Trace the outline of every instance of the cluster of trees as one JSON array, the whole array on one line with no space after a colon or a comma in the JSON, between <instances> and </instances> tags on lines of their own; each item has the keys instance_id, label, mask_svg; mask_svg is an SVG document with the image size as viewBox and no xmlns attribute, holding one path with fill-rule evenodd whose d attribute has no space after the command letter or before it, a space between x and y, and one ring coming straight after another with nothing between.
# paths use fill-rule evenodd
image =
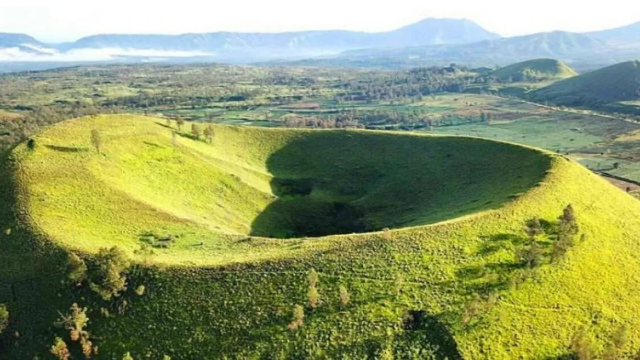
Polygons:
<instances>
[{"instance_id":1,"label":"cluster of trees","mask_svg":"<svg viewBox=\"0 0 640 360\"><path fill-rule=\"evenodd\" d=\"M74 253L67 254L66 269L67 281L76 286L80 286L86 283L90 289L107 302L120 295L127 290L127 273L130 266L130 262L124 251L115 246L113 248L101 248L96 255L86 261ZM89 321L88 308L84 308L75 303L73 303L68 314L61 314L55 325L68 332L63 336L56 338L50 349L50 353L59 360L67 360L71 358L73 348L70 348L68 344L78 344L78 350L88 359L99 354L98 347L94 345L87 327ZM145 286L138 286L134 292L140 296L144 295Z\"/></svg>"},{"instance_id":2,"label":"cluster of trees","mask_svg":"<svg viewBox=\"0 0 640 360\"><path fill-rule=\"evenodd\" d=\"M308 305L310 309L316 309L320 303L320 295L318 291L318 287L319 277L317 272L313 269L308 274L307 278L308 282L308 288L307 295ZM288 329L293 330L297 329L304 324L305 314L305 309L303 305L295 304L293 310L292 320L287 327ZM342 307L346 307L351 301L349 292L344 285L339 285L339 302Z\"/></svg>"},{"instance_id":3,"label":"cluster of trees","mask_svg":"<svg viewBox=\"0 0 640 360\"><path fill-rule=\"evenodd\" d=\"M382 110L364 111L355 110L347 111L342 110L333 114L314 116L290 115L284 121L284 126L291 127L332 128L389 128L412 129L430 128L440 126L451 126L475 123L490 124L493 119L493 114L483 112L473 115L465 115L449 114L435 115L424 110L415 109L417 110L405 111Z\"/></svg>"},{"instance_id":4,"label":"cluster of trees","mask_svg":"<svg viewBox=\"0 0 640 360\"><path fill-rule=\"evenodd\" d=\"M86 281L91 289L99 295L105 300L110 300L114 297L118 297L121 293L127 289L127 273L130 262L125 252L116 246L109 248L101 248L95 256L88 263L74 253L69 253L67 261L67 268L68 280L76 285L80 285Z\"/></svg>"},{"instance_id":5,"label":"cluster of trees","mask_svg":"<svg viewBox=\"0 0 640 360\"><path fill-rule=\"evenodd\" d=\"M485 82L484 78L465 68L452 65L448 67L440 67L418 68L407 71L391 72L384 73L380 72L372 72L344 82L338 87L345 91L335 95L335 99L339 101L369 101L394 100L408 98L417 98L427 95L445 92L462 92L472 85Z\"/></svg>"},{"instance_id":6,"label":"cluster of trees","mask_svg":"<svg viewBox=\"0 0 640 360\"><path fill-rule=\"evenodd\" d=\"M101 113L132 111L163 111L167 109L197 109L215 107L250 110L258 106L274 106L300 101L306 98L333 100L337 102L352 101L406 100L417 101L428 95L444 92L460 92L471 86L488 81L477 73L459 66L421 68L405 71L388 72L367 70L259 68L214 65L162 66L150 64L66 69L45 72L3 75L0 84L0 106L24 115L16 120L0 121L0 151L25 140L41 128L66 119ZM298 127L337 128L365 126L400 125L409 128L415 128L462 122L478 121L476 117L429 118L423 113L412 111L384 112L340 113L319 117L299 117L286 120L285 126Z\"/></svg>"},{"instance_id":7,"label":"cluster of trees","mask_svg":"<svg viewBox=\"0 0 640 360\"><path fill-rule=\"evenodd\" d=\"M524 231L526 237L524 246L520 247L516 254L522 268L510 274L507 279L512 287L534 276L537 268L548 262L553 263L558 263L577 242L575 237L580 233L573 206L569 204L563 210L556 223L551 223L535 217L525 223ZM497 303L498 294L494 291L482 295L474 293L463 309L462 314L462 322L466 327L490 309ZM543 237L553 241L551 250L547 249L547 241L541 241ZM586 241L584 233L581 237L581 241Z\"/></svg>"},{"instance_id":8,"label":"cluster of trees","mask_svg":"<svg viewBox=\"0 0 640 360\"><path fill-rule=\"evenodd\" d=\"M93 355L98 355L98 347L93 345L90 339L90 335L86 328L89 320L87 313L88 309L80 307L76 302L70 307L71 313L67 314L61 314L59 319L55 325L63 328L68 331L69 338L71 342L79 344L83 355L88 359ZM54 356L60 360L65 360L69 359L71 355L66 342L61 337L57 337L50 351Z\"/></svg>"},{"instance_id":9,"label":"cluster of trees","mask_svg":"<svg viewBox=\"0 0 640 360\"><path fill-rule=\"evenodd\" d=\"M17 143L26 140L41 129L45 127L67 119L102 113L111 113L120 111L114 108L101 108L90 106L43 106L28 110L21 116L15 119L11 120L0 121L0 151L6 150Z\"/></svg>"},{"instance_id":10,"label":"cluster of trees","mask_svg":"<svg viewBox=\"0 0 640 360\"><path fill-rule=\"evenodd\" d=\"M555 240L552 247L550 255L550 260L552 263L560 261L566 254L570 248L576 244L575 238L579 231L574 209L571 204L564 208L561 216L559 216L557 227L553 227L549 225L543 226L541 220L537 218L532 219L526 223L525 230L528 238L526 246L520 250L520 259L525 267L531 269L538 267L544 262L545 251L538 240L538 237L542 235L555 235ZM581 237L581 242L587 239L584 233Z\"/></svg>"}]
</instances>

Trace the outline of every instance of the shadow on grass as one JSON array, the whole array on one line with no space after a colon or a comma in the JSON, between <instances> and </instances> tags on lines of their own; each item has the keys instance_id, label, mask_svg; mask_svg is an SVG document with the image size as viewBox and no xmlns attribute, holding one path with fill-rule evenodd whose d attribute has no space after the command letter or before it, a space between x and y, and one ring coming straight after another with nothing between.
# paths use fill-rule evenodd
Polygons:
<instances>
[{"instance_id":1,"label":"shadow on grass","mask_svg":"<svg viewBox=\"0 0 640 360\"><path fill-rule=\"evenodd\" d=\"M89 150L88 148L78 147L71 147L52 145L45 145L47 148L55 151L67 153L73 153L88 152Z\"/></svg>"},{"instance_id":2,"label":"shadow on grass","mask_svg":"<svg viewBox=\"0 0 640 360\"><path fill-rule=\"evenodd\" d=\"M479 152L478 147L486 146L487 150L499 154L506 153L492 149L495 145L466 140L439 139L343 131L319 131L314 133L302 132L269 156L266 162L269 173L273 175L271 190L278 198L259 214L252 223L251 235L278 238L309 237L377 231L387 228L399 228L409 225L425 225L497 207L533 186L546 168L548 160L538 160L534 155L526 159L532 163L522 170L529 177L514 171L507 180L499 171L476 171L481 167L491 167L490 157L470 156ZM497 188L495 184L499 180L505 182L507 186ZM458 164L473 162L473 167ZM458 179L453 184L449 179Z\"/></svg>"},{"instance_id":3,"label":"shadow on grass","mask_svg":"<svg viewBox=\"0 0 640 360\"><path fill-rule=\"evenodd\" d=\"M14 175L17 171L14 163L0 155L0 231L0 302L6 305L9 310L9 326L0 338L0 358L33 358L35 348L29 344L41 343L43 334L48 334L60 311L69 307L70 291L61 285L65 276L63 271L67 254L42 237L38 231L32 231L26 218L30 215L18 206L18 195L26 196L20 189ZM12 335L20 333L19 337ZM15 343L17 346L8 346Z\"/></svg>"}]
</instances>

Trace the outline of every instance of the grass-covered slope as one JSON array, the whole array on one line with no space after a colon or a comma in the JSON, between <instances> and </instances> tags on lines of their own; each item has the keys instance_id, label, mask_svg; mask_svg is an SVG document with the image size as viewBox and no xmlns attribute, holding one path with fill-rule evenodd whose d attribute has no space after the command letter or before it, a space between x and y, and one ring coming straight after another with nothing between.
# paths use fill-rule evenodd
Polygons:
<instances>
[{"instance_id":1,"label":"grass-covered slope","mask_svg":"<svg viewBox=\"0 0 640 360\"><path fill-rule=\"evenodd\" d=\"M46 355L55 337L66 332L51 325L74 301L90 309L88 328L103 357L120 358L128 351L135 357L212 358L461 358L553 358L568 355L573 337L584 329L596 354L603 355L621 327L628 329L617 356L629 356L640 348L640 264L635 258L640 249L640 203L569 159L523 147L475 139L348 131L318 132L217 127L213 145L180 137L174 152L169 131L161 120L115 116L76 120L56 126L37 137L35 151L22 144L3 163L1 200L9 206L0 208L0 227L11 230L0 234L0 302L6 303L13 320L1 341L0 356L8 358L30 358ZM71 248L89 259L98 247L121 245L140 264L129 271L127 292L111 303L98 299L88 288L63 285L65 253ZM349 214L372 228L396 227L388 231L310 238L270 239L246 236L263 216L268 231L297 229L293 216L326 215L315 206L295 203L303 196L312 203L329 202L360 209ZM571 203L581 230L574 245L562 259L550 263L557 217ZM527 245L524 222L539 216L550 235L537 236L543 259L538 267L527 271L519 255ZM148 238L137 233L152 232L180 235L174 244L145 256L131 252ZM315 309L307 305L309 269L318 271L319 304ZM295 304L306 305L303 325L294 330L288 330ZM102 131L103 155L96 154L89 146L90 129ZM340 303L339 287L349 292L349 304ZM140 284L146 286L142 297L133 292ZM169 184L153 181L161 175Z\"/></svg>"},{"instance_id":2,"label":"grass-covered slope","mask_svg":"<svg viewBox=\"0 0 640 360\"><path fill-rule=\"evenodd\" d=\"M557 82L549 86L536 91L530 94L535 101L547 101L557 104L580 106L599 105L608 104L625 101L631 101L640 99L640 61L628 61Z\"/></svg>"},{"instance_id":3,"label":"grass-covered slope","mask_svg":"<svg viewBox=\"0 0 640 360\"><path fill-rule=\"evenodd\" d=\"M490 73L490 76L494 77L502 81L539 81L557 79L563 79L573 77L578 75L575 71L563 62L555 59L535 59L507 66L496 70Z\"/></svg>"},{"instance_id":4,"label":"grass-covered slope","mask_svg":"<svg viewBox=\"0 0 640 360\"><path fill-rule=\"evenodd\" d=\"M176 244L161 255L168 262L226 263L225 257L253 256L254 249L232 245L236 237L250 235L284 238L360 232L427 224L498 206L539 181L549 160L532 150L471 139L422 137L363 132L266 130L216 126L213 144L178 135L173 146L172 131L161 119L104 116L74 120L55 126L35 139L36 150L20 147L13 154L21 163L21 184L28 193L29 202L25 205L35 225L65 247L76 250L94 252L101 247L117 244L132 253L152 234L176 237ZM99 130L103 142L100 155L91 146L89 135L93 129ZM214 248L220 256L210 256Z\"/></svg>"}]
</instances>

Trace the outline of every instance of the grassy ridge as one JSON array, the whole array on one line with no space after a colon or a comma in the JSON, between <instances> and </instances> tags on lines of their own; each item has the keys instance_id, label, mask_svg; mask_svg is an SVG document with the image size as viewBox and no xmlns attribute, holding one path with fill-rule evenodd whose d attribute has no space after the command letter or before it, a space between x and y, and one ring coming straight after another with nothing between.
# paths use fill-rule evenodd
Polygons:
<instances>
[{"instance_id":1,"label":"grassy ridge","mask_svg":"<svg viewBox=\"0 0 640 360\"><path fill-rule=\"evenodd\" d=\"M268 242L258 253L253 247L232 245L247 235L283 237L357 232L397 227L423 225L498 206L537 182L548 164L545 158L530 150L504 145L505 149L481 140L410 136L411 142L391 134L335 131L324 132L215 127L216 137L213 145L180 134L173 148L170 130L159 119L103 116L68 121L35 138L36 150L20 147L13 154L21 163L21 181L29 193L29 211L36 226L68 248L89 252L115 243L133 254L149 233L164 236L173 235L178 239L171 249L161 251L161 258L168 263L216 264L239 261L243 254L251 258L254 253L272 256L287 249L285 244ZM102 155L91 148L88 134L98 128L103 138ZM502 164L509 162L515 165L506 169ZM498 181L504 182L500 188L492 185ZM218 256L210 256L213 249Z\"/></svg>"},{"instance_id":2,"label":"grassy ridge","mask_svg":"<svg viewBox=\"0 0 640 360\"><path fill-rule=\"evenodd\" d=\"M554 79L561 79L573 77L579 74L563 62L555 59L535 59L510 65L491 72L490 75L500 80L505 81L509 80L514 81L538 81Z\"/></svg>"},{"instance_id":3,"label":"grassy ridge","mask_svg":"<svg viewBox=\"0 0 640 360\"><path fill-rule=\"evenodd\" d=\"M640 225L640 203L568 159L515 146L467 138L414 136L384 133L281 131L217 127L214 146L181 138L180 145L186 172L191 160L186 154L220 152L214 167L224 174L233 171L255 191L275 194L269 176L307 178L319 164L338 166L354 165L334 157L323 161L297 154L304 150L317 152L309 138L335 135L333 146L339 147L350 141L362 141L367 152L349 146L347 154L361 156L363 165L378 152L395 159L399 172L407 161L413 174L422 171L406 157L420 157L410 146L429 149L429 142L449 141L437 150L454 153L439 164L446 170L448 158L472 179L488 181L492 186L484 189L468 185L474 194L497 199L502 192L510 194L500 206L485 205L480 213L456 218L480 209L466 208L453 192L464 192L465 179L449 194L459 212L446 215L452 221L389 231L308 239L271 240L230 234L169 213L166 206L153 217L141 211L139 218L124 218L123 235L135 224L179 224L211 237L205 249L189 249L180 242L146 261L166 265L184 257L209 266L140 267L130 275L130 289L123 295L130 307L121 315L104 318L99 307L113 308L84 289L67 289L54 279L65 275L57 270L58 246L92 252L95 241L131 248L137 239L100 237L77 226L79 237L52 236L55 227L43 222L56 216L38 216L36 212L55 209L44 195L65 194L54 198L61 202L72 193L47 182L46 162L59 161L66 165L65 183L77 181L73 174L85 167L93 179L108 175L103 186L110 196L121 192L112 165L130 172L125 154L145 150L128 160L143 163L159 163L154 150L141 145L147 138L105 141L103 157L90 152L49 152L40 148L50 141L89 149L87 130L102 122L116 133L132 125L127 134L148 131L161 147L167 130L153 120L118 117L76 120L59 126L80 127L82 135L63 140L56 127L37 138L38 149L33 153L21 146L4 165L8 173L20 176L2 178L15 192L1 194L8 201L20 200L15 212L35 214L31 220L16 220L14 212L3 209L0 225L23 230L0 236L3 259L0 283L21 296L14 298L0 291L0 300L20 316L11 329L21 331L21 338L4 350L8 358L23 358L46 353L56 331L47 326L75 300L92 309L89 328L104 355L117 358L129 350L135 357L214 358L350 358L381 357L389 351L399 358L545 358L566 355L572 338L583 327L593 339L597 353L602 354L619 326L627 325L629 340L622 349L627 356L639 348L640 266L635 259L640 243L636 230ZM513 282L523 271L516 253L526 240L522 229L525 221L536 216L553 223L568 203L573 204L584 239L559 264L547 262L553 239L539 238L546 259L531 279ZM311 267L319 272L320 305L317 309L306 308L304 325L296 331L287 330L294 304L306 304L307 274ZM97 202L92 185L85 181L82 198L74 197L57 216L58 222L77 211L66 209L74 204L84 217L110 204L106 201ZM476 293L482 298L482 311L469 322L461 320ZM404 152L383 152L366 141L372 138L381 143L399 141ZM125 196L113 202L119 211L134 203L137 211L153 205ZM49 241L24 243L34 232L27 224L37 224ZM114 227L110 218L96 216L93 224L103 233ZM339 304L338 286L346 286L352 299L346 307ZM320 186L317 197L335 194L339 182ZM424 311L415 327L405 324L409 311ZM431 216L418 208L406 224ZM136 296L131 290L143 283L147 289L145 296ZM23 279L39 279L44 288L33 288ZM508 156L515 153L531 162L521 164ZM378 189L379 198L398 196ZM295 174L284 172L294 164L300 165ZM95 203L96 208L84 208L80 201ZM509 182L481 175L483 170ZM145 179L139 174L135 180L137 189ZM420 161L435 161L433 152ZM385 157L378 156L375 163L385 163ZM30 314L34 308L40 313L37 318ZM474 159L484 166L470 166ZM35 192L39 183L45 192Z\"/></svg>"},{"instance_id":4,"label":"grassy ridge","mask_svg":"<svg viewBox=\"0 0 640 360\"><path fill-rule=\"evenodd\" d=\"M634 101L639 99L638 85L640 81L640 61L629 61L586 73L576 77L563 80L529 94L537 101L548 101L557 104L578 106L583 107L591 105L601 105L627 101Z\"/></svg>"}]
</instances>

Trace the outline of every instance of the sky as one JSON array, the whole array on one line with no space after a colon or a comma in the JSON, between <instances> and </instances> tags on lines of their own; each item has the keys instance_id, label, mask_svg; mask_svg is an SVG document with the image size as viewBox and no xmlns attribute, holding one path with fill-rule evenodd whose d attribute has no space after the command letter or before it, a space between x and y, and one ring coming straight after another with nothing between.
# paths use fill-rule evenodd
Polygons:
<instances>
[{"instance_id":1,"label":"sky","mask_svg":"<svg viewBox=\"0 0 640 360\"><path fill-rule=\"evenodd\" d=\"M537 0L533 2L510 0L320 0L313 1L289 0L113 0L98 2L84 0L0 0L0 32L26 33L46 42L72 41L84 36L108 33L154 33L171 34L220 31L269 32L308 30L339 29L374 32L391 30L427 18L465 18L476 22L487 29L504 36L514 36L546 31L559 30L579 32L617 27L640 21L640 1L624 0L590 1L560 0Z\"/></svg>"}]
</instances>

